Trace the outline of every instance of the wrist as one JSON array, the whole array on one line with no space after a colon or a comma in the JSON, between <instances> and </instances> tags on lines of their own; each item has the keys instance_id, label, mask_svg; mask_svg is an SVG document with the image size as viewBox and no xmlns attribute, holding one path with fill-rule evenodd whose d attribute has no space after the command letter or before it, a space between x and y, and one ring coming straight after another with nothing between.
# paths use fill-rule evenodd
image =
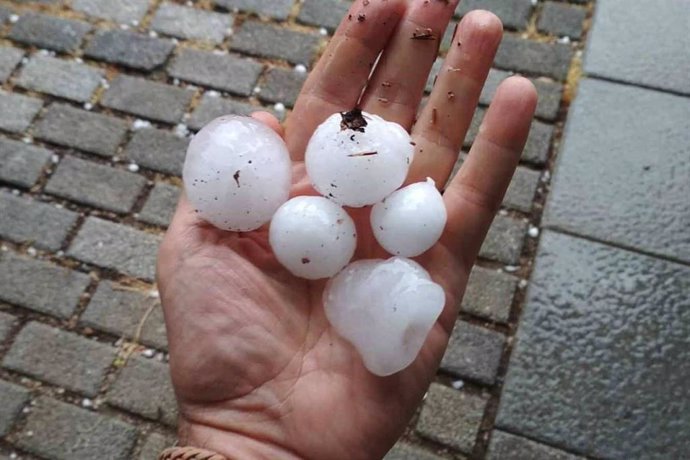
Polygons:
<instances>
[{"instance_id":1,"label":"wrist","mask_svg":"<svg viewBox=\"0 0 690 460\"><path fill-rule=\"evenodd\" d=\"M302 460L302 457L284 447L272 442L251 437L241 433L237 433L206 425L200 425L180 420L180 424L178 429L179 445L199 448L209 450L223 456L228 460L272 459L279 460Z\"/></svg>"}]
</instances>

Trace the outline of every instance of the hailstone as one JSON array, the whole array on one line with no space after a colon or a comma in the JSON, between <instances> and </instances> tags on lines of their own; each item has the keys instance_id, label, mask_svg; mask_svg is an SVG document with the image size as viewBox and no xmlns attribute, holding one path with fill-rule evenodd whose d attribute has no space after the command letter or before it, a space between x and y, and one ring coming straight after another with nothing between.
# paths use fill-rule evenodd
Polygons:
<instances>
[{"instance_id":1,"label":"hailstone","mask_svg":"<svg viewBox=\"0 0 690 460\"><path fill-rule=\"evenodd\" d=\"M308 279L319 279L333 276L346 266L355 252L357 241L355 224L343 208L323 197L315 196L300 196L291 199L280 207L273 217L269 232L269 242L278 261L292 273L297 276Z\"/></svg>"},{"instance_id":2,"label":"hailstone","mask_svg":"<svg viewBox=\"0 0 690 460\"><path fill-rule=\"evenodd\" d=\"M409 134L402 126L385 120L378 116L362 112L356 109L350 112L334 114L317 128L306 149L305 158L307 172L314 187L319 193L340 204L353 207L361 207L378 202L401 186L407 176L414 153L414 148Z\"/></svg>"},{"instance_id":3,"label":"hailstone","mask_svg":"<svg viewBox=\"0 0 690 460\"><path fill-rule=\"evenodd\" d=\"M258 228L269 221L274 213L288 198L291 185L291 164L288 150L284 142L273 130L253 118L236 116L224 116L214 120L204 127L192 140L188 148L183 173L183 178L187 195L201 218L224 230L247 232Z\"/></svg>"},{"instance_id":4,"label":"hailstone","mask_svg":"<svg viewBox=\"0 0 690 460\"><path fill-rule=\"evenodd\" d=\"M324 293L324 306L326 315L333 328L356 348L368 370L377 376L388 376L400 371L410 365L416 358L430 331L442 312L445 302L445 294L441 286L433 282L428 273L417 263L409 259L394 257L387 260L376 259L355 261L330 280Z\"/></svg>"},{"instance_id":5,"label":"hailstone","mask_svg":"<svg viewBox=\"0 0 690 460\"><path fill-rule=\"evenodd\" d=\"M443 198L437 189L433 180L428 178L426 182L415 183L396 191L373 207L370 219L373 232L380 245L391 254L407 257L415 257L427 251L438 241L444 230L447 220L447 213Z\"/></svg>"}]
</instances>

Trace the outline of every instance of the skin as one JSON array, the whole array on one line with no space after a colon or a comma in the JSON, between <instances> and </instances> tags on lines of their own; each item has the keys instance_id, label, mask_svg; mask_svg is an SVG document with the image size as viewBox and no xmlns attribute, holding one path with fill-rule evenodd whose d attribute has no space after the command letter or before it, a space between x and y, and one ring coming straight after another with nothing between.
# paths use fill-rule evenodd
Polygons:
<instances>
[{"instance_id":1,"label":"skin","mask_svg":"<svg viewBox=\"0 0 690 460\"><path fill-rule=\"evenodd\" d=\"M417 259L445 290L448 303L413 365L390 377L380 378L367 372L354 348L335 333L325 318L321 299L325 282L311 282L293 277L276 262L267 241L267 227L251 233L238 234L220 231L199 220L183 195L159 253L158 280L168 330L172 378L180 409L179 430L181 444L207 448L232 458L380 459L402 433L433 378L445 350L469 274L483 240L498 209L524 147L536 103L536 92L529 80L513 76L500 85L467 160L443 195L450 219L440 243ZM315 193L305 177L303 159L305 147L314 129L332 113L350 110L356 105L409 128L417 145L409 182L431 177L440 185L445 184L456 160L502 34L502 23L490 12L476 11L464 16L427 106L417 115L427 76L437 53L438 40L411 40L412 34L430 27L435 37L441 37L458 2L441 0L357 0L308 80L284 129L270 113L253 114L285 138L294 161L294 195ZM386 257L372 236L368 221L369 209L350 210L358 226L359 242L356 258ZM383 54L370 80L372 65L381 50Z\"/></svg>"}]
</instances>

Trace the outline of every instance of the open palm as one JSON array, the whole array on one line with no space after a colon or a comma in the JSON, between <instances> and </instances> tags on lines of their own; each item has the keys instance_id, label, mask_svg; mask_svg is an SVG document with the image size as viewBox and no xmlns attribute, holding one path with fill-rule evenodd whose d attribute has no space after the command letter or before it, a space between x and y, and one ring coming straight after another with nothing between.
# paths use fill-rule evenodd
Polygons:
<instances>
[{"instance_id":1,"label":"open palm","mask_svg":"<svg viewBox=\"0 0 690 460\"><path fill-rule=\"evenodd\" d=\"M172 377L180 408L180 439L183 444L211 449L232 458L381 459L404 429L434 375L448 341L470 269L511 178L525 142L536 102L535 90L527 80L515 77L501 84L466 163L444 193L449 219L445 234L436 246L417 259L446 290L447 305L415 362L402 372L382 379L367 372L354 348L335 333L325 318L322 302L324 282L311 282L293 277L276 262L267 243L267 229L241 234L220 231L199 220L183 196L159 253L158 278L169 336ZM268 113L254 114L284 137L293 156L295 183L292 194L313 193L304 174L304 149L314 129L332 113L350 110L358 103L362 109L409 128L417 147L408 182L431 178L444 185L453 168L502 33L501 23L492 13L476 11L462 20L431 97L416 121L425 83L437 52L439 40L456 7L456 1L356 1L304 87L284 131ZM356 258L386 257L369 230L368 209L351 210L360 234ZM380 52L381 57L372 75L371 70Z\"/></svg>"}]
</instances>

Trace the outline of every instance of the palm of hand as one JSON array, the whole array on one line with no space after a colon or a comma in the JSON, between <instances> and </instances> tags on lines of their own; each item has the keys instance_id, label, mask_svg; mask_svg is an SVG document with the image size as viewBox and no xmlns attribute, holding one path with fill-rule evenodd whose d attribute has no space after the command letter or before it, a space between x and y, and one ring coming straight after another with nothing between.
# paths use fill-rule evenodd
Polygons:
<instances>
[{"instance_id":1,"label":"palm of hand","mask_svg":"<svg viewBox=\"0 0 690 460\"><path fill-rule=\"evenodd\" d=\"M474 153L445 195L449 216L447 230L439 243L419 259L446 292L447 305L416 361L404 371L383 379L367 372L354 348L335 333L326 320L321 300L325 282L311 282L293 277L277 263L270 250L265 229L245 234L222 232L198 220L186 199L182 199L159 254L158 277L168 330L173 381L180 408L180 435L183 442L221 452L231 458L380 458L400 435L428 386L443 355L470 268L519 157L534 106L534 93L524 81L518 80L500 90L475 147L494 155L503 155L502 164L489 173L483 153ZM404 20L394 29L400 16L439 30L444 29L456 5L436 1L428 8L419 1L405 11L404 1L365 6L355 3L353 12L366 8L369 19L386 19L384 28L345 22L311 76L296 105L284 136L294 159L295 195L309 193L302 160L304 147L312 131L327 115L353 107L369 73L368 63L337 94L327 86L345 64L355 65L347 47L368 42L372 56L389 45L370 83L391 78L398 50L394 47L396 34L408 34L409 21ZM457 34L465 40L464 51L450 52L446 66L451 69L469 53L488 49L489 56L476 60L460 75L450 72L440 79L430 100L449 103L448 93L466 91L471 107L450 108L452 124L441 122L430 128L424 121L438 116L427 108L412 132L419 149L411 173L411 181L429 175L444 184L456 159L443 149L458 151L482 86L463 90L463 80L484 80L500 35L500 23L489 13L467 16ZM416 70L400 99L410 101L397 107L368 89L362 100L365 109L411 127L428 69ZM367 209L352 212L358 229L359 243L356 258L386 257L370 232ZM414 52L430 65L437 51L426 46ZM264 114L258 116L280 132L277 122ZM509 113L501 104L517 109L522 107L522 114ZM429 159L432 154L446 154L445 160ZM483 184L475 181L484 172ZM499 126L499 119L510 127Z\"/></svg>"}]
</instances>

